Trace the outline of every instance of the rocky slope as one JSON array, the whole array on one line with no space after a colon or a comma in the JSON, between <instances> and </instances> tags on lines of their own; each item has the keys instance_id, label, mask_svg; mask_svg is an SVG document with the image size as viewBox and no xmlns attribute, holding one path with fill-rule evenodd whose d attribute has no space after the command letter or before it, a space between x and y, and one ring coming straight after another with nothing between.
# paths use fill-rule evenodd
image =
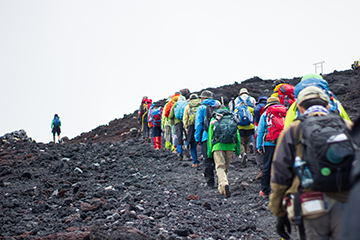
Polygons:
<instances>
[{"instance_id":1,"label":"rocky slope","mask_svg":"<svg viewBox=\"0 0 360 240\"><path fill-rule=\"evenodd\" d=\"M225 198L215 190L206 188L201 166L195 169L191 167L191 160L178 161L175 154L168 151L154 151L150 143L144 141L140 136L136 119L137 111L125 116L61 144L46 144L33 142L24 132L6 135L0 138L0 239L232 239L280 239L275 233L275 220L267 206L269 200L259 197L260 181L254 179L259 170L251 156L246 168L242 167L238 159L234 159L230 167L229 178L232 194L231 198ZM358 117L360 90L360 71L343 71L324 75L332 90L339 98L353 121ZM273 80L263 80L255 77L240 84L227 85L211 90L218 96L222 94L230 98L236 96L240 88L246 87L254 97L271 94ZM286 79L287 83L295 84L301 79Z\"/></svg>"}]
</instances>

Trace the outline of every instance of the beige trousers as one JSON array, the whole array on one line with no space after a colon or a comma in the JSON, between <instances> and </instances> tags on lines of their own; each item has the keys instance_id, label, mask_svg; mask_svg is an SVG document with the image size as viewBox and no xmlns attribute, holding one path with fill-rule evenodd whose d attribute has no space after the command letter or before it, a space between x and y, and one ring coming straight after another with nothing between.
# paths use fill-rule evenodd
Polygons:
<instances>
[{"instance_id":1,"label":"beige trousers","mask_svg":"<svg viewBox=\"0 0 360 240\"><path fill-rule=\"evenodd\" d=\"M340 240L341 236L341 230L342 218L344 211L345 203L337 202L332 206L330 211L324 215L318 218L312 219L303 219L305 229L306 239L309 240Z\"/></svg>"},{"instance_id":2,"label":"beige trousers","mask_svg":"<svg viewBox=\"0 0 360 240\"><path fill-rule=\"evenodd\" d=\"M218 150L213 152L213 157L217 174L218 180L218 189L221 194L223 193L223 188L224 186L229 184L228 182L227 173L228 175L229 166L233 157L233 151L222 151Z\"/></svg>"}]
</instances>

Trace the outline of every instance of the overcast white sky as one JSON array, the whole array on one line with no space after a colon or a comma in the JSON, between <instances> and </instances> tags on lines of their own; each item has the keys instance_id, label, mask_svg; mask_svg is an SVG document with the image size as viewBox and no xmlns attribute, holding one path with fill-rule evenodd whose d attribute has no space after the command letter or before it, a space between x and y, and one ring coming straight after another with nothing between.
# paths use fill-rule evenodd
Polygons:
<instances>
[{"instance_id":1,"label":"overcast white sky","mask_svg":"<svg viewBox=\"0 0 360 240\"><path fill-rule=\"evenodd\" d=\"M60 1L38 0L0 0L0 136L19 129L25 129L30 137L39 142L49 142L52 138L50 125L54 114L58 113L62 121L62 136L74 137L136 110L144 94L155 100L160 100L180 89L186 87L193 91L239 82L255 76L265 79L292 78L316 71L312 63L324 61L324 73L349 69L353 61L360 58L359 37L359 18L360 0L294 1L290 0L274 1L260 0L256 1L168 0L159 1L117 0L64 0Z\"/></svg>"}]
</instances>

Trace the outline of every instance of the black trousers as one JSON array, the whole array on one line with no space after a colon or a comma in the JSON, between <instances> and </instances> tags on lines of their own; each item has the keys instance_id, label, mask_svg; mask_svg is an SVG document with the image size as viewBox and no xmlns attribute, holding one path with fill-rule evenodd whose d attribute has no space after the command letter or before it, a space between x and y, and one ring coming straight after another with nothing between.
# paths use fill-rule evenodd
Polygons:
<instances>
[{"instance_id":1,"label":"black trousers","mask_svg":"<svg viewBox=\"0 0 360 240\"><path fill-rule=\"evenodd\" d=\"M214 172L215 170L215 163L213 158L208 158L207 153L208 148L207 143L207 141L203 141L205 142L202 142L203 150L204 163L203 161L204 169L204 174L206 181L207 185L213 187L215 184Z\"/></svg>"},{"instance_id":2,"label":"black trousers","mask_svg":"<svg viewBox=\"0 0 360 240\"><path fill-rule=\"evenodd\" d=\"M272 160L275 150L275 146L265 146L265 151L263 154L263 172L261 180L261 189L265 194L269 194L271 191L270 183L271 171Z\"/></svg>"}]
</instances>

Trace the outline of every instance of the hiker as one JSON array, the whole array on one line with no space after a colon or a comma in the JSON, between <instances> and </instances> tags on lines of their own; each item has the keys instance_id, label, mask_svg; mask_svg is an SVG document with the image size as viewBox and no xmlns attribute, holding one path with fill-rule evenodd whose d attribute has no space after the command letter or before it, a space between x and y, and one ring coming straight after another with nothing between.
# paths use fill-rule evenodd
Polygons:
<instances>
[{"instance_id":1,"label":"hiker","mask_svg":"<svg viewBox=\"0 0 360 240\"><path fill-rule=\"evenodd\" d=\"M200 162L199 162L197 154L197 143L196 143L194 135L195 131L195 118L198 107L201 105L201 99L199 99L198 95L194 93L190 95L188 105L185 107L183 120L184 126L185 132L186 130L187 142L187 149L190 149L191 156L193 160L192 168L193 167L198 167Z\"/></svg>"},{"instance_id":2,"label":"hiker","mask_svg":"<svg viewBox=\"0 0 360 240\"><path fill-rule=\"evenodd\" d=\"M195 120L195 140L198 144L202 144L203 163L204 169L203 169L206 182L207 186L211 189L215 188L215 183L214 172L215 166L214 159L207 156L208 148L207 144L208 138L208 130L210 119L210 117L206 117L208 112L210 116L211 108L215 109L216 102L213 98L212 91L205 90L200 93L201 104L198 108L196 113Z\"/></svg>"},{"instance_id":3,"label":"hiker","mask_svg":"<svg viewBox=\"0 0 360 240\"><path fill-rule=\"evenodd\" d=\"M51 125L53 136L53 141L55 144L56 135L57 133L58 139L58 143L60 143L61 124L61 121L59 116L57 115L59 114L55 114L53 119Z\"/></svg>"},{"instance_id":4,"label":"hiker","mask_svg":"<svg viewBox=\"0 0 360 240\"><path fill-rule=\"evenodd\" d=\"M329 110L332 111L338 112L341 117L346 120L350 120L345 110L338 99L337 98L330 90L327 82L322 76L318 74L311 73L303 76L301 80L294 88L294 94L295 100L301 90L308 86L316 86L320 88L325 92L329 99L330 106ZM298 109L297 111L297 106L296 102L293 102L293 103L288 109L287 115L285 119L285 127L289 125L296 117L300 115Z\"/></svg>"},{"instance_id":5,"label":"hiker","mask_svg":"<svg viewBox=\"0 0 360 240\"><path fill-rule=\"evenodd\" d=\"M171 97L171 101L166 106L166 108L164 108L164 114L166 118L168 118L170 125L172 142L171 151L175 153L177 152L177 139L175 129L174 119L169 119L169 115L173 106L176 102L178 99L180 95L180 92L175 92L175 94Z\"/></svg>"},{"instance_id":6,"label":"hiker","mask_svg":"<svg viewBox=\"0 0 360 240\"><path fill-rule=\"evenodd\" d=\"M183 150L184 140L184 130L183 123L182 121L185 108L187 104L187 102L184 96L180 95L177 99L173 105L169 114L169 119L173 121L174 122L175 130L177 141L176 146L177 144L176 151L178 155L178 160L183 160L183 156L184 148Z\"/></svg>"},{"instance_id":7,"label":"hiker","mask_svg":"<svg viewBox=\"0 0 360 240\"><path fill-rule=\"evenodd\" d=\"M214 159L218 180L218 190L220 194L224 194L226 198L227 197L231 197L231 193L230 189L227 174L228 176L229 166L234 155L239 156L241 150L240 141L240 134L235 121L232 113L227 106L229 101L226 97L222 97L222 103L221 108L214 111L211 119L209 128L207 146L207 156Z\"/></svg>"},{"instance_id":8,"label":"hiker","mask_svg":"<svg viewBox=\"0 0 360 240\"><path fill-rule=\"evenodd\" d=\"M339 114L330 112L329 98L322 89L315 86L309 86L301 90L298 95L296 104L301 116L291 123L287 128L283 130L278 139L272 165L271 190L269 208L277 218L276 232L284 239L290 239L291 228L290 221L297 227L300 239L304 239L305 234L307 240L320 239L331 239L336 240L340 239L340 231L344 207L350 187L349 178L355 151L353 142L348 133L352 123L341 118Z\"/></svg>"},{"instance_id":9,"label":"hiker","mask_svg":"<svg viewBox=\"0 0 360 240\"><path fill-rule=\"evenodd\" d=\"M235 106L234 111L234 115L238 125L240 131L241 141L241 153L240 157L242 165L245 167L248 160L247 153L248 155L250 149L253 154L254 148L253 141L255 132L254 131L255 128L253 120L254 116L254 107L256 102L254 98L249 96L248 90L245 88L240 89L240 96L235 99L234 102Z\"/></svg>"},{"instance_id":10,"label":"hiker","mask_svg":"<svg viewBox=\"0 0 360 240\"><path fill-rule=\"evenodd\" d=\"M239 92L239 96L234 100L234 105L236 106L239 102L244 101L248 104L247 105L253 108L255 107L256 102L255 98L250 96L248 90L245 88L241 88Z\"/></svg>"},{"instance_id":11,"label":"hiker","mask_svg":"<svg viewBox=\"0 0 360 240\"><path fill-rule=\"evenodd\" d=\"M255 132L254 141L256 144L257 132L257 128L260 120L260 116L263 114L266 103L268 98L265 96L259 96L258 100L255 105L254 112L254 118ZM260 179L262 175L263 169L263 155L261 154L257 151L255 151L255 158L256 162L260 169L260 173L254 178L256 179Z\"/></svg>"},{"instance_id":12,"label":"hiker","mask_svg":"<svg viewBox=\"0 0 360 240\"><path fill-rule=\"evenodd\" d=\"M284 125L284 119L286 115L287 108L285 106L281 105L279 99L276 97L271 97L267 99L267 103L264 108L264 113L261 115L258 126L257 131L256 145L257 151L262 157L263 163L263 167L261 179L261 189L259 193L263 198L267 198L271 192L270 181L270 175L272 160L276 145L276 141L280 133L283 129Z\"/></svg>"},{"instance_id":13,"label":"hiker","mask_svg":"<svg viewBox=\"0 0 360 240\"><path fill-rule=\"evenodd\" d=\"M154 147L154 150L161 150L161 132L162 134L161 125L161 121L162 117L161 115L163 111L163 110L159 103L153 103L149 109L148 120L149 125L152 130L152 135Z\"/></svg>"},{"instance_id":14,"label":"hiker","mask_svg":"<svg viewBox=\"0 0 360 240\"><path fill-rule=\"evenodd\" d=\"M152 101L150 98L149 100L147 96L143 96L141 104L139 108L138 115L138 123L139 123L141 127L141 131L143 132L143 136L145 140L150 140L150 129L148 123L148 110L151 105Z\"/></svg>"},{"instance_id":15,"label":"hiker","mask_svg":"<svg viewBox=\"0 0 360 240\"><path fill-rule=\"evenodd\" d=\"M165 116L165 110L169 104L172 104L171 99L172 101L172 96L169 96L166 103L163 108L161 126L161 128L164 133L165 143L165 149L171 150L172 139L171 130L171 125L169 120L168 117Z\"/></svg>"}]
</instances>

